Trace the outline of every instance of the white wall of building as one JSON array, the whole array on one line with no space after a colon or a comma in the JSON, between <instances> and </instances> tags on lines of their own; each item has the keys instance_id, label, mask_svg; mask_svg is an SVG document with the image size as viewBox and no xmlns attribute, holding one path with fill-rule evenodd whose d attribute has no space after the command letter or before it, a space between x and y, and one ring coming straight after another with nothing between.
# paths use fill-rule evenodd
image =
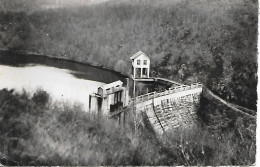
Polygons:
<instances>
[{"instance_id":1,"label":"white wall of building","mask_svg":"<svg viewBox=\"0 0 260 167\"><path fill-rule=\"evenodd\" d=\"M150 69L150 59L146 56L143 54L142 54L136 58L132 61L132 65L134 68L133 75L135 79L136 75L136 69L139 68L143 69L146 68L147 70L147 78L149 77ZM145 61L148 63L144 64L144 62ZM140 61L140 64L138 64L138 61ZM141 72L141 77L142 75L142 70Z\"/></svg>"}]
</instances>

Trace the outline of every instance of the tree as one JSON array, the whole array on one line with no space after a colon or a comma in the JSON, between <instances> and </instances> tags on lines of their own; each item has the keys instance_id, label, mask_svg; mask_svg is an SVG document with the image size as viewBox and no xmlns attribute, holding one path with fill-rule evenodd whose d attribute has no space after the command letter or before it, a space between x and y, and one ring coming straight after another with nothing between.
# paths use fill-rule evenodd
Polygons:
<instances>
[{"instance_id":1,"label":"tree","mask_svg":"<svg viewBox=\"0 0 260 167\"><path fill-rule=\"evenodd\" d=\"M120 59L121 60L118 60L114 68L114 70L119 71L117 72L125 71L125 69L127 66L127 65L124 60Z\"/></svg>"}]
</instances>

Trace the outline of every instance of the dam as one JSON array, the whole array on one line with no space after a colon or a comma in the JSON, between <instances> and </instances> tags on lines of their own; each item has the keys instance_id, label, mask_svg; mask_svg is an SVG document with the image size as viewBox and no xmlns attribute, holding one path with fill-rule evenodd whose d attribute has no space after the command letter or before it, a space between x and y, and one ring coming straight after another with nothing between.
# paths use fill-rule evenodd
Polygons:
<instances>
[{"instance_id":1,"label":"dam","mask_svg":"<svg viewBox=\"0 0 260 167\"><path fill-rule=\"evenodd\" d=\"M202 92L202 83L196 83L189 85L185 85L168 79L156 77L150 77L150 59L147 55L140 51L129 58L132 60L132 77L125 80L127 80L125 85L120 81L113 82L105 85L98 88L95 93L91 94L89 98L89 110L93 112L97 112L100 114L104 114L110 117L115 117L121 125L127 119L126 113L122 111L127 108L134 108L133 112L137 115L146 114L149 122L152 126L155 132L159 134L163 134L172 128L182 127L180 128L189 128L196 125L197 117L196 112L200 102L200 96ZM148 83L152 85L163 85L167 88L163 91L151 91L147 88L147 93L137 96L137 83ZM129 96L132 91L132 98ZM130 86L130 81L133 84Z\"/></svg>"},{"instance_id":2,"label":"dam","mask_svg":"<svg viewBox=\"0 0 260 167\"><path fill-rule=\"evenodd\" d=\"M202 85L198 83L186 85L164 78L156 77L150 75L150 58L144 53L140 51L130 57L132 64L132 73L131 77L120 74L113 71L80 63L59 59L39 55L15 53L5 51L0 51L0 88L14 89L21 92L25 89L28 93L34 93L39 87L47 91L55 101L58 100L83 104L84 110L105 115L109 118L116 119L122 126L129 117L128 112L133 112L139 115L143 113L147 115L149 121L157 133L162 133L173 127L188 127L196 124L196 108L199 104L200 94L202 90ZM147 86L141 89L139 86L140 83ZM154 87L159 87L163 89L154 89Z\"/></svg>"},{"instance_id":3,"label":"dam","mask_svg":"<svg viewBox=\"0 0 260 167\"><path fill-rule=\"evenodd\" d=\"M136 99L136 112L143 112L147 114L149 121L153 126L155 131L161 134L172 128L182 127L185 128L190 128L196 124L197 117L196 114L197 108L200 103L200 96L202 92L202 84L196 83L189 86L184 85L169 89L163 92L153 92L146 95L138 96Z\"/></svg>"}]
</instances>

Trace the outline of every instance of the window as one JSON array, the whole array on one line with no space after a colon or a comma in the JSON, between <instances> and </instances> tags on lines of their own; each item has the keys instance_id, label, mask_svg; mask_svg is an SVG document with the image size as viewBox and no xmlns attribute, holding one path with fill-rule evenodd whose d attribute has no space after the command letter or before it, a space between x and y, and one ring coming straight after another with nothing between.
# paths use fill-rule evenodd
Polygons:
<instances>
[{"instance_id":1,"label":"window","mask_svg":"<svg viewBox=\"0 0 260 167\"><path fill-rule=\"evenodd\" d=\"M137 65L140 65L141 64L141 60L137 60Z\"/></svg>"},{"instance_id":2,"label":"window","mask_svg":"<svg viewBox=\"0 0 260 167\"><path fill-rule=\"evenodd\" d=\"M145 76L146 78L147 72L147 68L143 68L143 76Z\"/></svg>"},{"instance_id":3,"label":"window","mask_svg":"<svg viewBox=\"0 0 260 167\"><path fill-rule=\"evenodd\" d=\"M147 65L147 60L144 60L144 65Z\"/></svg>"}]
</instances>

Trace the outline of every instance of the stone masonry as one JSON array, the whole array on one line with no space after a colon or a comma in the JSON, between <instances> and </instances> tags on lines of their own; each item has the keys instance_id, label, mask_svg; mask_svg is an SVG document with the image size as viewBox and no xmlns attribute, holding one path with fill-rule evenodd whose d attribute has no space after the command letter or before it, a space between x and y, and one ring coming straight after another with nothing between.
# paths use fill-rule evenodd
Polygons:
<instances>
[{"instance_id":1,"label":"stone masonry","mask_svg":"<svg viewBox=\"0 0 260 167\"><path fill-rule=\"evenodd\" d=\"M188 128L196 125L197 117L196 111L198 106L200 102L200 95L202 92L202 84L194 84L190 86L184 85L179 87L159 93L154 92L146 95L140 96L136 98L136 112L145 112L152 126L157 133L161 134L164 132L166 132L172 128L176 128L179 127L184 128Z\"/></svg>"}]
</instances>

